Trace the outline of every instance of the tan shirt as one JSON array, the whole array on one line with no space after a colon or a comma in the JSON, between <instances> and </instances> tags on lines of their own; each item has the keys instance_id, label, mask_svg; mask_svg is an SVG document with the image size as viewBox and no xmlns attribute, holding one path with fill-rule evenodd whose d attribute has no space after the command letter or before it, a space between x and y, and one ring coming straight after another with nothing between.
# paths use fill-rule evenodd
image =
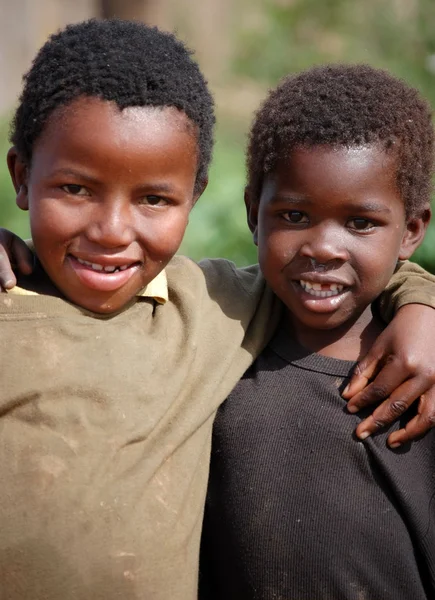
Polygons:
<instances>
[{"instance_id":1,"label":"tan shirt","mask_svg":"<svg viewBox=\"0 0 435 600\"><path fill-rule=\"evenodd\" d=\"M53 296L8 294L0 296L0 560L0 600L194 600L197 592L198 549L208 471L211 432L214 413L268 339L280 314L280 306L263 282L257 267L238 271L227 261L207 261L202 268L185 258L175 258L167 268L169 299L164 305L144 297L121 313L110 317L96 316ZM406 299L418 301L428 290L423 285ZM24 287L32 289L32 279Z\"/></svg>"}]
</instances>

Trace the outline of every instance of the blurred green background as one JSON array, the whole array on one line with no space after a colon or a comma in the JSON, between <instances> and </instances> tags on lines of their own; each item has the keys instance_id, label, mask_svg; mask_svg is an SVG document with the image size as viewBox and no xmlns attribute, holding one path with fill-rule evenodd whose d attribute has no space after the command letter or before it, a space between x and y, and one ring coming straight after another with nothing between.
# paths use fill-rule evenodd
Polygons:
<instances>
[{"instance_id":1,"label":"blurred green background","mask_svg":"<svg viewBox=\"0 0 435 600\"><path fill-rule=\"evenodd\" d=\"M233 0L222 0L217 9L226 11L226 20L222 21L220 32L206 52L180 23L179 35L198 51L199 61L209 79L216 98L218 121L214 159L211 170L209 186L192 213L182 252L196 259L220 256L230 258L240 265L252 263L257 258L246 223L243 199L244 178L244 151L246 136L254 109L265 95L285 74L299 71L312 65L330 62L363 62L389 70L418 88L435 106L435 0L366 0L359 2L344 0ZM23 236L28 236L27 215L16 208L7 170L4 162L0 166L0 225L11 229ZM435 273L435 219L423 245L413 257L427 269ZM8 118L10 113L4 115L0 123L0 150L4 156L7 150ZM226 59L213 68L213 56ZM190 10L195 10L194 1L189 1ZM170 26L179 24L174 16ZM177 10L182 13L180 6L184 2L177 2ZM209 0L208 5L213 7L213 1ZM222 30L228 38L223 39Z\"/></svg>"}]
</instances>

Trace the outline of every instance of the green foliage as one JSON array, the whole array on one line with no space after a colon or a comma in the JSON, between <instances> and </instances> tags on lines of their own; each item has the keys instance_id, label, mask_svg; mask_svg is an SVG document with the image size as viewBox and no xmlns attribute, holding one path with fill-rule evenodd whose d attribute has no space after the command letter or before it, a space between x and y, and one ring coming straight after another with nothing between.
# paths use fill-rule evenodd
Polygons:
<instances>
[{"instance_id":1,"label":"green foliage","mask_svg":"<svg viewBox=\"0 0 435 600\"><path fill-rule=\"evenodd\" d=\"M251 264L256 262L256 250L246 223L246 212L243 198L245 181L244 170L244 149L239 140L219 130L208 187L192 211L188 228L180 251L196 260L207 257L220 257L229 258L239 265Z\"/></svg>"}]
</instances>

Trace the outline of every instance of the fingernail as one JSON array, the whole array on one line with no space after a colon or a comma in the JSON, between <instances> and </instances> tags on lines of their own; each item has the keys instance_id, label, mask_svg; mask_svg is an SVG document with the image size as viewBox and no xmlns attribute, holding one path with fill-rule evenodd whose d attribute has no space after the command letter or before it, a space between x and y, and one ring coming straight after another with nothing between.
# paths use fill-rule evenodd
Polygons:
<instances>
[{"instance_id":1,"label":"fingernail","mask_svg":"<svg viewBox=\"0 0 435 600\"><path fill-rule=\"evenodd\" d=\"M351 406L347 406L347 411L352 414L356 413L360 409L354 405L349 405Z\"/></svg>"},{"instance_id":2,"label":"fingernail","mask_svg":"<svg viewBox=\"0 0 435 600\"><path fill-rule=\"evenodd\" d=\"M395 449L401 446L401 443L399 442L392 442L394 443L390 443L389 446L391 449Z\"/></svg>"},{"instance_id":3,"label":"fingernail","mask_svg":"<svg viewBox=\"0 0 435 600\"><path fill-rule=\"evenodd\" d=\"M362 441L369 437L370 433L367 431L365 431L358 435L358 438Z\"/></svg>"},{"instance_id":4,"label":"fingernail","mask_svg":"<svg viewBox=\"0 0 435 600\"><path fill-rule=\"evenodd\" d=\"M344 389L342 393L344 394L348 393L350 385L349 383Z\"/></svg>"}]
</instances>

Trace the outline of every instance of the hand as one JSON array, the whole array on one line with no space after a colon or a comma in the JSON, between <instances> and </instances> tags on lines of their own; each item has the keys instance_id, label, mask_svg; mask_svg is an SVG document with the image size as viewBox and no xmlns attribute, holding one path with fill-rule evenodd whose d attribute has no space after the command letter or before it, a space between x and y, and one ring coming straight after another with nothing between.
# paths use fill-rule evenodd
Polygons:
<instances>
[{"instance_id":1,"label":"hand","mask_svg":"<svg viewBox=\"0 0 435 600\"><path fill-rule=\"evenodd\" d=\"M16 285L17 281L12 269L11 265L16 266L19 271L24 275L32 273L33 267L33 255L23 240L8 230L0 228L0 291L13 288Z\"/></svg>"},{"instance_id":2,"label":"hand","mask_svg":"<svg viewBox=\"0 0 435 600\"><path fill-rule=\"evenodd\" d=\"M418 414L407 423L406 427L390 434L387 444L392 448L396 448L405 443L423 435L435 425L435 310L427 306L416 304L409 304L400 308L393 320L379 337L367 355L357 366L349 384L342 395L349 400L347 408L352 413L376 402L383 401L370 416L360 423L356 430L357 437L364 439L379 429L390 424L403 414L416 399L418 403Z\"/></svg>"}]
</instances>

